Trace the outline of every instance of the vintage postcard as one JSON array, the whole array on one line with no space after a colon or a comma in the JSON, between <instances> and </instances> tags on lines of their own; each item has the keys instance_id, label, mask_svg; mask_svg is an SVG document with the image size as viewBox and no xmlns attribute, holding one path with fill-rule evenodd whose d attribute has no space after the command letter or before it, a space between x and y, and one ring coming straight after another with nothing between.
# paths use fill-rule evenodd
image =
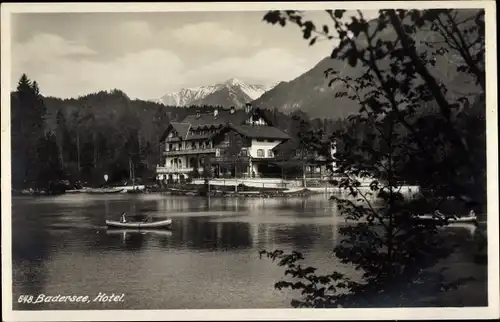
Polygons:
<instances>
[{"instance_id":1,"label":"vintage postcard","mask_svg":"<svg viewBox=\"0 0 500 322\"><path fill-rule=\"evenodd\" d=\"M496 6L494 1L353 2L155 3L8 3L1 6L2 190L2 309L4 321L225 320L314 320L499 318L497 77L496 44Z\"/></svg>"}]
</instances>

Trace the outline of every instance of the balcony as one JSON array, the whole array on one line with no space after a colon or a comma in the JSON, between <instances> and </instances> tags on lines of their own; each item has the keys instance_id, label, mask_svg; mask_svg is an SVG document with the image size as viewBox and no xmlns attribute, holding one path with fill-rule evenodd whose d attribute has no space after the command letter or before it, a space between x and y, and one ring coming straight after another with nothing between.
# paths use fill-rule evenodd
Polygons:
<instances>
[{"instance_id":1,"label":"balcony","mask_svg":"<svg viewBox=\"0 0 500 322\"><path fill-rule=\"evenodd\" d=\"M193 169L191 166L190 168L186 167L162 167L158 166L156 169L156 173L159 174L172 174L174 173L179 174L183 173L187 174L193 171ZM198 171L201 173L203 170L203 168L198 168Z\"/></svg>"},{"instance_id":2,"label":"balcony","mask_svg":"<svg viewBox=\"0 0 500 322\"><path fill-rule=\"evenodd\" d=\"M207 148L205 149L186 149L176 150L164 151L163 154L165 156L176 156L183 155L198 154L202 154L215 153L217 149L213 148Z\"/></svg>"}]
</instances>

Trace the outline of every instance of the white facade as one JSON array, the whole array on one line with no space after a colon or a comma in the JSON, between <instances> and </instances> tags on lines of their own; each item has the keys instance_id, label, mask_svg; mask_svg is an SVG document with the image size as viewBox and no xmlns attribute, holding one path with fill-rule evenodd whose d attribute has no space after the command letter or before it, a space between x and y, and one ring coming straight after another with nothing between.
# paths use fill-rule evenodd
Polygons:
<instances>
[{"instance_id":1,"label":"white facade","mask_svg":"<svg viewBox=\"0 0 500 322\"><path fill-rule=\"evenodd\" d=\"M281 140L265 139L252 139L251 145L248 149L249 156L253 158L259 159L266 158L273 158L274 156L272 149L274 148L282 142Z\"/></svg>"}]
</instances>

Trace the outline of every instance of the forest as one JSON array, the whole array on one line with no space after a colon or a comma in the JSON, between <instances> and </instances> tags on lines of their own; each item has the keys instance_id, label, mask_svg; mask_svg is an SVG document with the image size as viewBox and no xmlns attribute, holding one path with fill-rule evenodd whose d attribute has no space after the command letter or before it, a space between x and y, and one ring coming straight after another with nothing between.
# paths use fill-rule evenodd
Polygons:
<instances>
[{"instance_id":1,"label":"forest","mask_svg":"<svg viewBox=\"0 0 500 322\"><path fill-rule=\"evenodd\" d=\"M27 75L22 75L19 80L17 90L11 94L12 187L17 190L28 189L50 190L57 185L59 190L68 189L82 185L99 187L106 183L111 184L126 183L130 178L130 163L138 180L147 183L154 183L156 165L161 163L162 144L159 140L170 121L178 122L190 114L209 112L222 106L191 106L187 107L169 106L149 101L133 100L120 90L102 91L71 99L64 99L42 96L36 80L30 80ZM286 146L284 158L295 155L297 149L308 155L320 154L329 158L329 142L335 139L339 152L344 151L346 137L331 137L336 132L342 130L358 138L373 136L372 144L375 149L380 143L369 126L352 118L340 119L311 119L305 112L298 110L288 115L277 110L264 109L268 118L274 125L290 134L294 140ZM468 134L475 138L474 146L485 162L484 108L480 100L472 106L465 119L470 124ZM428 104L418 110L412 118L423 124L439 120L435 106ZM422 174L415 171L414 164L406 163L399 172L401 181L413 184L421 184ZM104 174L108 174L108 181L104 181Z\"/></svg>"},{"instance_id":2,"label":"forest","mask_svg":"<svg viewBox=\"0 0 500 322\"><path fill-rule=\"evenodd\" d=\"M131 100L122 90L101 91L76 98L66 99L42 96L36 80L32 80L26 75L22 75L19 80L16 91L11 93L12 189L34 189L47 190L69 188L82 185L89 186L101 186L105 183L104 174L108 175L108 184L125 183L130 177L130 163L138 180L147 183L154 182L156 165L160 164L162 144L159 140L170 121L179 122L190 114L209 112L222 106L191 106L187 107L169 106L149 101ZM310 119L306 113L298 111L288 115L276 110L266 110L268 118L275 125L295 137L299 137L299 132L305 131L304 124L329 134L340 125L341 120L317 119Z\"/></svg>"}]
</instances>

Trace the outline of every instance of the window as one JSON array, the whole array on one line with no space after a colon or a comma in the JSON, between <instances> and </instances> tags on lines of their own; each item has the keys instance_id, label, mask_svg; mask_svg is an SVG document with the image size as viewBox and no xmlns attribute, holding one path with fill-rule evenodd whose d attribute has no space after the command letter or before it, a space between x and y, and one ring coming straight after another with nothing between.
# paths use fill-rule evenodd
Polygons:
<instances>
[{"instance_id":1,"label":"window","mask_svg":"<svg viewBox=\"0 0 500 322\"><path fill-rule=\"evenodd\" d=\"M196 146L194 142L191 143L191 148L192 150L196 149Z\"/></svg>"},{"instance_id":2,"label":"window","mask_svg":"<svg viewBox=\"0 0 500 322\"><path fill-rule=\"evenodd\" d=\"M248 156L248 153L246 149L242 149L240 152L240 155L243 156Z\"/></svg>"},{"instance_id":3,"label":"window","mask_svg":"<svg viewBox=\"0 0 500 322\"><path fill-rule=\"evenodd\" d=\"M268 157L271 158L274 156L273 151L272 150L268 150Z\"/></svg>"},{"instance_id":4,"label":"window","mask_svg":"<svg viewBox=\"0 0 500 322\"><path fill-rule=\"evenodd\" d=\"M258 149L257 152L257 157L264 157L264 150L262 149Z\"/></svg>"},{"instance_id":5,"label":"window","mask_svg":"<svg viewBox=\"0 0 500 322\"><path fill-rule=\"evenodd\" d=\"M173 145L171 144L169 144L169 148L168 151L172 151L173 149Z\"/></svg>"},{"instance_id":6,"label":"window","mask_svg":"<svg viewBox=\"0 0 500 322\"><path fill-rule=\"evenodd\" d=\"M256 139L257 142L263 142L266 140L260 139Z\"/></svg>"}]
</instances>

